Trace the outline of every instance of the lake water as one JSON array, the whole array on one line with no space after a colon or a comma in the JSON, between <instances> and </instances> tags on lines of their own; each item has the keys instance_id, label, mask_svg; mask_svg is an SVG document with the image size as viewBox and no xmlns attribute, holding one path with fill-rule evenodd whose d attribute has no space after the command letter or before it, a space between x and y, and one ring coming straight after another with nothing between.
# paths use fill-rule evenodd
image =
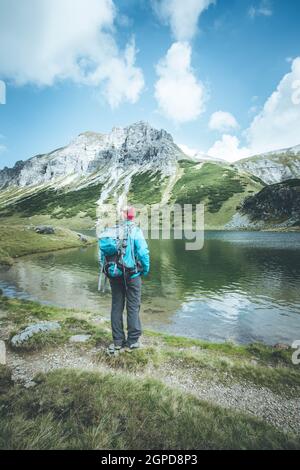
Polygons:
<instances>
[{"instance_id":1,"label":"lake water","mask_svg":"<svg viewBox=\"0 0 300 470\"><path fill-rule=\"evenodd\" d=\"M186 252L184 240L149 240L151 255L151 274L144 280L142 318L144 327L175 334L217 341L231 340L240 343L263 341L270 344L278 342L290 343L300 338L300 233L206 232L203 250ZM61 306L89 310L109 317L110 293L100 294L97 290L97 247L84 248L22 258L10 270L0 270L0 287L6 295L32 299Z\"/></svg>"}]
</instances>

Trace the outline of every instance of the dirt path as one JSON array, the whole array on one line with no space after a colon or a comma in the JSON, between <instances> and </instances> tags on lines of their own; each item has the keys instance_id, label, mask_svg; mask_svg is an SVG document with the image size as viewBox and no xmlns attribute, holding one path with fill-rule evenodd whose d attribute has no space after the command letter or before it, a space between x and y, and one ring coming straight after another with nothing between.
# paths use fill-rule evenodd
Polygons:
<instances>
[{"instance_id":1,"label":"dirt path","mask_svg":"<svg viewBox=\"0 0 300 470\"><path fill-rule=\"evenodd\" d=\"M98 357L101 349L82 350L69 343L61 347L51 351L27 354L8 351L7 356L7 364L12 370L14 380L22 383L27 387L34 386L33 378L39 372L48 372L55 369L64 368L71 368L102 372L112 372L116 374L126 374L132 377L149 377L156 378L169 386L179 389L192 394L199 398L216 404L220 406L242 411L258 417L271 424L279 429L300 434L300 398L290 398L278 395L267 388L258 387L245 382L226 384L209 380L204 377L199 376L199 370L195 368L182 369L176 364L170 363L155 367L147 367L142 371L130 373L118 368L112 368Z\"/></svg>"}]
</instances>

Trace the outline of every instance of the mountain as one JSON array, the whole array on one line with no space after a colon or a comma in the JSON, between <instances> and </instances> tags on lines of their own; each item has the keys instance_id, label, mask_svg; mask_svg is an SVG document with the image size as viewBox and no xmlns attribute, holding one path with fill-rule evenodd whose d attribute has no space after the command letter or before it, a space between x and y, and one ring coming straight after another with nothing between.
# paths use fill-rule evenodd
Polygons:
<instances>
[{"instance_id":1,"label":"mountain","mask_svg":"<svg viewBox=\"0 0 300 470\"><path fill-rule=\"evenodd\" d=\"M18 162L13 169L6 168L0 172L0 218L14 217L18 219L35 218L31 221L42 222L60 219L61 223L71 227L92 226L96 220L103 203L121 204L126 201L133 204L162 204L171 203L188 204L205 203L205 220L207 228L222 228L233 222L238 214L237 209L242 207L245 199L260 192L265 187L261 179L240 168L219 160L213 160L201 154L193 158L188 157L174 142L172 136L165 131L155 129L145 122L139 122L123 128L115 128L108 134L86 132L81 134L67 146L46 154L36 156L26 161Z\"/></svg>"},{"instance_id":2,"label":"mountain","mask_svg":"<svg viewBox=\"0 0 300 470\"><path fill-rule=\"evenodd\" d=\"M267 184L272 184L295 178L300 178L300 145L290 148L258 155L237 161L234 165L238 170L246 171L258 177Z\"/></svg>"},{"instance_id":3,"label":"mountain","mask_svg":"<svg viewBox=\"0 0 300 470\"><path fill-rule=\"evenodd\" d=\"M241 225L244 224L253 228L287 228L300 226L300 179L295 179L271 185L265 187L255 195L250 196L243 201L239 209L239 212L234 216L235 228L242 228Z\"/></svg>"},{"instance_id":4,"label":"mountain","mask_svg":"<svg viewBox=\"0 0 300 470\"><path fill-rule=\"evenodd\" d=\"M166 175L172 174L176 161L182 158L187 158L173 141L172 136L163 130L157 130L142 121L124 128L113 128L112 132L108 134L89 132L82 133L67 146L56 150L50 153L36 156L24 162L20 160L12 169L4 168L0 173L0 189L16 186L22 187L42 185L53 183L65 185L72 183L75 187L84 178L100 177L103 182L107 177L106 169L112 174L126 171L129 167L133 170L139 171L140 169L157 170Z\"/></svg>"}]
</instances>

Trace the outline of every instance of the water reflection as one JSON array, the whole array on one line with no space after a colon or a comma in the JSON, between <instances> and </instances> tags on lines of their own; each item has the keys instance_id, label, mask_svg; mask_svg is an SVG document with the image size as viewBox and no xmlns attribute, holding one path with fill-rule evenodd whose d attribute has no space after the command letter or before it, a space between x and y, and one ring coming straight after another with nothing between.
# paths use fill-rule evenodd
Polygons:
<instances>
[{"instance_id":1,"label":"water reflection","mask_svg":"<svg viewBox=\"0 0 300 470\"><path fill-rule=\"evenodd\" d=\"M184 240L154 240L149 242L151 253L151 275L144 282L142 315L145 326L173 333L219 341L230 339L239 342L263 340L271 344L278 341L291 342L300 337L300 234L211 232L206 234L204 249L200 251L185 251ZM10 295L25 296L65 307L80 308L109 314L110 294L100 295L97 291L97 247L86 248L24 258L16 263L11 269L0 272L0 287Z\"/></svg>"}]
</instances>

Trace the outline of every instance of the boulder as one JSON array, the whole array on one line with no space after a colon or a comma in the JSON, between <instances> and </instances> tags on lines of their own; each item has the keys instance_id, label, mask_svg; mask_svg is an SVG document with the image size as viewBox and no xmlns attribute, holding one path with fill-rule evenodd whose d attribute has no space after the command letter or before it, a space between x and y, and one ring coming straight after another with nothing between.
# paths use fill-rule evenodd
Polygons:
<instances>
[{"instance_id":1,"label":"boulder","mask_svg":"<svg viewBox=\"0 0 300 470\"><path fill-rule=\"evenodd\" d=\"M43 321L38 323L31 325L27 327L19 333L15 335L11 339L11 345L14 347L19 347L27 341L34 335L40 333L46 333L60 329L61 327L59 323L54 321Z\"/></svg>"},{"instance_id":2,"label":"boulder","mask_svg":"<svg viewBox=\"0 0 300 470\"><path fill-rule=\"evenodd\" d=\"M42 226L36 226L35 228L35 232L39 234L53 234L55 233L55 229L51 226L46 226L40 225Z\"/></svg>"}]
</instances>

